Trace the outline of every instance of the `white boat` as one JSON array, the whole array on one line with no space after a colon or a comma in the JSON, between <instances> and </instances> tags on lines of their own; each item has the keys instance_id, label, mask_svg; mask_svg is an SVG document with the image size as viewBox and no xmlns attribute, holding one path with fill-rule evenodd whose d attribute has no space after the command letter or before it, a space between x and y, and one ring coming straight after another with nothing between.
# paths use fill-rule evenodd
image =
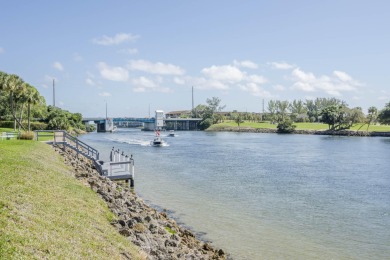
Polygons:
<instances>
[{"instance_id":1,"label":"white boat","mask_svg":"<svg viewBox=\"0 0 390 260\"><path fill-rule=\"evenodd\" d=\"M156 136L152 142L151 140L150 144L153 146L158 146L156 147L163 146L164 141L160 138L162 137Z\"/></svg>"},{"instance_id":2,"label":"white boat","mask_svg":"<svg viewBox=\"0 0 390 260\"><path fill-rule=\"evenodd\" d=\"M175 137L175 135L174 130L170 130L169 134L167 135L170 137Z\"/></svg>"},{"instance_id":3,"label":"white boat","mask_svg":"<svg viewBox=\"0 0 390 260\"><path fill-rule=\"evenodd\" d=\"M155 136L154 140L149 143L153 146L157 146L158 147L163 146L164 142L160 136L160 131L158 130L156 131L155 132Z\"/></svg>"}]
</instances>

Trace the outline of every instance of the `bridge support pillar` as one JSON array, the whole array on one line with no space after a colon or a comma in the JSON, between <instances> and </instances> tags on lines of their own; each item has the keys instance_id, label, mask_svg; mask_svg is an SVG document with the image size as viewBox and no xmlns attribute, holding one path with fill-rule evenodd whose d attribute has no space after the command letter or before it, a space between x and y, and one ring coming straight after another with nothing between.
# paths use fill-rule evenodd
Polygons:
<instances>
[{"instance_id":1,"label":"bridge support pillar","mask_svg":"<svg viewBox=\"0 0 390 260\"><path fill-rule=\"evenodd\" d=\"M154 131L156 126L155 127L155 123L144 123L144 127L143 130L148 131Z\"/></svg>"}]
</instances>

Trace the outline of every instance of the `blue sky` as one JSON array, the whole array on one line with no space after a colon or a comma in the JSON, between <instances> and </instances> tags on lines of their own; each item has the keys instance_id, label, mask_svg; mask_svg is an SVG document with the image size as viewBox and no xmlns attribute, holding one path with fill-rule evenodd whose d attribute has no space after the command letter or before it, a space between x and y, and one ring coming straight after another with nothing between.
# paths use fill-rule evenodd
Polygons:
<instances>
[{"instance_id":1,"label":"blue sky","mask_svg":"<svg viewBox=\"0 0 390 260\"><path fill-rule=\"evenodd\" d=\"M17 74L37 88L46 99L47 104L52 104L52 79L56 80L56 105L73 112L80 112L85 116L104 116L106 100L110 116L148 116L150 110L161 109L165 111L191 109L191 87L194 87L195 105L204 104L206 99L215 96L220 98L228 111L235 110L253 112L262 112L262 99L266 103L271 99L288 100L321 97L335 97L346 101L351 107L360 106L365 110L372 105L382 109L390 99L390 1L361 1L357 0L317 1L154 1L2 1L0 21L0 71Z\"/></svg>"}]
</instances>

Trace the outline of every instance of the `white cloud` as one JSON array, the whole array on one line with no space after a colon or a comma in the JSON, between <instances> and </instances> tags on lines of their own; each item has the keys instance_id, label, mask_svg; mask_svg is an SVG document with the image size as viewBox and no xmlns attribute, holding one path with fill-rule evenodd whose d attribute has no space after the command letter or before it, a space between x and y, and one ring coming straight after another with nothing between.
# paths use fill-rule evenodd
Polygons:
<instances>
[{"instance_id":1,"label":"white cloud","mask_svg":"<svg viewBox=\"0 0 390 260\"><path fill-rule=\"evenodd\" d=\"M154 63L151 62L146 60L130 60L128 64L128 69L132 70L136 70L150 73L154 74L167 75L182 75L185 73L184 69L183 69L178 66L177 66L170 64L165 64L160 62Z\"/></svg>"},{"instance_id":2,"label":"white cloud","mask_svg":"<svg viewBox=\"0 0 390 260\"><path fill-rule=\"evenodd\" d=\"M139 50L138 52L138 49L134 48L127 48L129 49L125 49L119 50L119 54L120 53L128 55L133 55L138 54Z\"/></svg>"},{"instance_id":3,"label":"white cloud","mask_svg":"<svg viewBox=\"0 0 390 260\"><path fill-rule=\"evenodd\" d=\"M255 75L251 75L245 78L246 81L258 84L265 84L268 80L263 76Z\"/></svg>"},{"instance_id":4,"label":"white cloud","mask_svg":"<svg viewBox=\"0 0 390 260\"><path fill-rule=\"evenodd\" d=\"M295 65L289 64L285 62L270 62L269 64L272 68L281 70L285 70L292 69L296 67Z\"/></svg>"},{"instance_id":5,"label":"white cloud","mask_svg":"<svg viewBox=\"0 0 390 260\"><path fill-rule=\"evenodd\" d=\"M133 79L132 82L136 87L151 88L155 88L159 86L152 80L145 77L138 77L140 78Z\"/></svg>"},{"instance_id":6,"label":"white cloud","mask_svg":"<svg viewBox=\"0 0 390 260\"><path fill-rule=\"evenodd\" d=\"M334 71L333 74L342 81L346 82L351 81L352 81L352 77L346 73L341 71Z\"/></svg>"},{"instance_id":7,"label":"white cloud","mask_svg":"<svg viewBox=\"0 0 390 260\"><path fill-rule=\"evenodd\" d=\"M64 69L63 65L59 62L54 62L53 65L54 68L60 71L63 71Z\"/></svg>"},{"instance_id":8,"label":"white cloud","mask_svg":"<svg viewBox=\"0 0 390 260\"><path fill-rule=\"evenodd\" d=\"M128 72L125 68L119 67L109 67L106 63L102 62L99 62L97 66L102 77L108 80L115 81L119 81L124 82L128 80Z\"/></svg>"},{"instance_id":9,"label":"white cloud","mask_svg":"<svg viewBox=\"0 0 390 260\"><path fill-rule=\"evenodd\" d=\"M196 89L211 90L209 89L225 90L229 89L229 86L220 81L212 79L201 77L193 77L187 76L189 77L185 77L185 83L191 86L194 86Z\"/></svg>"},{"instance_id":10,"label":"white cloud","mask_svg":"<svg viewBox=\"0 0 390 260\"><path fill-rule=\"evenodd\" d=\"M133 88L133 91L138 93L145 92L146 92L146 88L142 87L137 87Z\"/></svg>"},{"instance_id":11,"label":"white cloud","mask_svg":"<svg viewBox=\"0 0 390 260\"><path fill-rule=\"evenodd\" d=\"M279 91L284 91L286 89L283 85L277 84L279 85L274 85L273 88L274 90Z\"/></svg>"},{"instance_id":12,"label":"white cloud","mask_svg":"<svg viewBox=\"0 0 390 260\"><path fill-rule=\"evenodd\" d=\"M233 63L233 65L239 67L243 67L253 69L257 69L258 67L258 65L257 64L253 62L248 60L240 61L234 60Z\"/></svg>"},{"instance_id":13,"label":"white cloud","mask_svg":"<svg viewBox=\"0 0 390 260\"><path fill-rule=\"evenodd\" d=\"M0 54L5 52L4 51L4 50L1 46L0 48Z\"/></svg>"},{"instance_id":14,"label":"white cloud","mask_svg":"<svg viewBox=\"0 0 390 260\"><path fill-rule=\"evenodd\" d=\"M245 74L240 70L236 67L230 65L216 66L214 65L210 67L202 69L202 73L206 76L214 80L227 82L234 83L239 82L244 79Z\"/></svg>"},{"instance_id":15,"label":"white cloud","mask_svg":"<svg viewBox=\"0 0 390 260\"><path fill-rule=\"evenodd\" d=\"M87 78L85 81L86 83L87 84L91 86L95 86L96 84L91 78Z\"/></svg>"},{"instance_id":16,"label":"white cloud","mask_svg":"<svg viewBox=\"0 0 390 260\"><path fill-rule=\"evenodd\" d=\"M268 81L264 76L258 75L249 75L244 71L241 70L237 67L231 65L227 65L217 66L213 65L213 66L202 69L201 72L205 77L199 77L197 78L185 77L186 83L195 86L199 89L208 89L227 90L237 85L238 84L242 84L241 90L247 90L251 88L253 89L253 84L259 87L259 85L264 84ZM260 93L260 91L249 91L252 93ZM240 62L236 61L233 62L237 65Z\"/></svg>"},{"instance_id":17,"label":"white cloud","mask_svg":"<svg viewBox=\"0 0 390 260\"><path fill-rule=\"evenodd\" d=\"M100 96L105 97L109 97L112 95L108 92L102 92L98 94Z\"/></svg>"},{"instance_id":18,"label":"white cloud","mask_svg":"<svg viewBox=\"0 0 390 260\"><path fill-rule=\"evenodd\" d=\"M112 37L111 37L104 35L102 37L93 39L92 42L99 45L109 46L112 45L117 45L126 42L132 42L136 41L139 37L139 35L135 35L123 33L119 33Z\"/></svg>"},{"instance_id":19,"label":"white cloud","mask_svg":"<svg viewBox=\"0 0 390 260\"><path fill-rule=\"evenodd\" d=\"M271 93L263 89L255 83L251 82L249 82L249 83L241 85L239 85L240 89L247 92L251 93L251 95L261 97L268 98L272 97Z\"/></svg>"},{"instance_id":20,"label":"white cloud","mask_svg":"<svg viewBox=\"0 0 390 260\"><path fill-rule=\"evenodd\" d=\"M151 91L162 92L166 93L171 92L171 89L170 88L162 87L160 85L163 81L164 80L160 77L159 77L154 80L141 76L141 77L133 79L132 78L132 83L134 86L133 91L136 92L142 92Z\"/></svg>"},{"instance_id":21,"label":"white cloud","mask_svg":"<svg viewBox=\"0 0 390 260\"><path fill-rule=\"evenodd\" d=\"M173 81L177 84L180 85L184 85L186 82L184 78L174 77Z\"/></svg>"},{"instance_id":22,"label":"white cloud","mask_svg":"<svg viewBox=\"0 0 390 260\"><path fill-rule=\"evenodd\" d=\"M200 78L198 82L197 87L201 89L212 89L225 90L229 89L229 86L217 80L212 79L208 79Z\"/></svg>"},{"instance_id":23,"label":"white cloud","mask_svg":"<svg viewBox=\"0 0 390 260\"><path fill-rule=\"evenodd\" d=\"M363 85L361 83L355 80L345 72L338 71L334 71L332 76L328 76L324 75L317 78L313 73L304 71L299 68L295 68L292 72L292 80L296 82L294 82L292 88L294 89L301 90L307 92L322 91L330 95L338 96L342 96L342 92L352 91L356 91L358 87Z\"/></svg>"}]
</instances>

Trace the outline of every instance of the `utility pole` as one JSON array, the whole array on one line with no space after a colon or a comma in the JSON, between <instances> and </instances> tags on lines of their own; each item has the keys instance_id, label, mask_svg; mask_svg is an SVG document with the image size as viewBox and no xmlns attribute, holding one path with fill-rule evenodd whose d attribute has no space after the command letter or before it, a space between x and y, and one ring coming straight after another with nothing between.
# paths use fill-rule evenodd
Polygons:
<instances>
[{"instance_id":1,"label":"utility pole","mask_svg":"<svg viewBox=\"0 0 390 260\"><path fill-rule=\"evenodd\" d=\"M264 111L265 113L264 106L264 98L262 101L262 110L261 121L263 121Z\"/></svg>"},{"instance_id":2,"label":"utility pole","mask_svg":"<svg viewBox=\"0 0 390 260\"><path fill-rule=\"evenodd\" d=\"M192 110L194 110L194 89L192 85Z\"/></svg>"},{"instance_id":3,"label":"utility pole","mask_svg":"<svg viewBox=\"0 0 390 260\"><path fill-rule=\"evenodd\" d=\"M53 107L55 107L55 79L53 79Z\"/></svg>"},{"instance_id":4,"label":"utility pole","mask_svg":"<svg viewBox=\"0 0 390 260\"><path fill-rule=\"evenodd\" d=\"M108 119L107 108L107 100L106 103L106 119Z\"/></svg>"}]
</instances>

